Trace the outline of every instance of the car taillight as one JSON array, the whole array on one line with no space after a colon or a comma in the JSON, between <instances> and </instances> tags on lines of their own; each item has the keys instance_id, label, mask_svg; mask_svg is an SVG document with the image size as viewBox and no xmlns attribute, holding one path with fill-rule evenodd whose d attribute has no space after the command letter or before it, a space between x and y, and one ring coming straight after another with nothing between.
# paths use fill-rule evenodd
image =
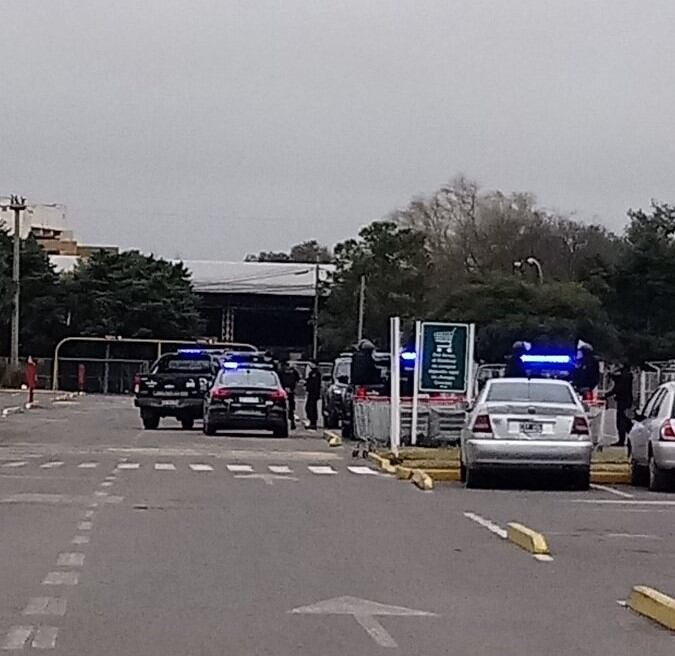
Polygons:
<instances>
[{"instance_id":1,"label":"car taillight","mask_svg":"<svg viewBox=\"0 0 675 656\"><path fill-rule=\"evenodd\" d=\"M661 427L660 434L660 439L666 441L675 441L675 420L667 419Z\"/></svg>"},{"instance_id":2,"label":"car taillight","mask_svg":"<svg viewBox=\"0 0 675 656\"><path fill-rule=\"evenodd\" d=\"M135 394L138 394L140 390L140 385L141 379L139 374L135 374L133 380L133 389Z\"/></svg>"},{"instance_id":3,"label":"car taillight","mask_svg":"<svg viewBox=\"0 0 675 656\"><path fill-rule=\"evenodd\" d=\"M578 416L574 418L571 434L576 435L589 435L590 433L588 422L586 418L582 416Z\"/></svg>"},{"instance_id":4,"label":"car taillight","mask_svg":"<svg viewBox=\"0 0 675 656\"><path fill-rule=\"evenodd\" d=\"M275 402L285 401L287 397L286 391L282 390L275 390L269 395L269 399Z\"/></svg>"},{"instance_id":5,"label":"car taillight","mask_svg":"<svg viewBox=\"0 0 675 656\"><path fill-rule=\"evenodd\" d=\"M226 388L215 388L212 392L212 398L218 400L223 400L229 398L231 398L233 394L231 390Z\"/></svg>"},{"instance_id":6,"label":"car taillight","mask_svg":"<svg viewBox=\"0 0 675 656\"><path fill-rule=\"evenodd\" d=\"M367 390L365 386L358 386L355 391L355 397L362 400L367 398Z\"/></svg>"},{"instance_id":7,"label":"car taillight","mask_svg":"<svg viewBox=\"0 0 675 656\"><path fill-rule=\"evenodd\" d=\"M485 414L476 417L473 427L473 433L487 433L492 434L492 429L490 420L489 415Z\"/></svg>"}]
</instances>

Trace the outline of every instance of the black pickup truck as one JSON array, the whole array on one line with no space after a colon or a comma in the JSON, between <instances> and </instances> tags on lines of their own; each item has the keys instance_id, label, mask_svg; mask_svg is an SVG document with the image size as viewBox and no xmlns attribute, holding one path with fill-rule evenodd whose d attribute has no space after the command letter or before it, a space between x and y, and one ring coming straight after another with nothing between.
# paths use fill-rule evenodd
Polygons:
<instances>
[{"instance_id":1,"label":"black pickup truck","mask_svg":"<svg viewBox=\"0 0 675 656\"><path fill-rule=\"evenodd\" d=\"M173 353L165 354L154 363L148 374L137 375L134 387L135 398L134 405L140 409L141 420L145 429L157 429L161 418L166 417L176 417L184 429L192 429L195 420L203 417L204 398L218 370L218 364L213 355L207 351L195 349L187 349Z\"/></svg>"}]
</instances>

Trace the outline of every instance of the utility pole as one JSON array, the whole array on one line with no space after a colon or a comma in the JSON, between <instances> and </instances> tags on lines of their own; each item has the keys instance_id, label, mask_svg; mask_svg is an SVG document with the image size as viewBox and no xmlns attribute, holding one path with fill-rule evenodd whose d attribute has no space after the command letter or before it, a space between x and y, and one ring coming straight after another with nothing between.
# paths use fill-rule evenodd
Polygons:
<instances>
[{"instance_id":1,"label":"utility pole","mask_svg":"<svg viewBox=\"0 0 675 656\"><path fill-rule=\"evenodd\" d=\"M314 296L313 315L313 340L312 357L315 361L318 357L318 330L319 308L319 301L320 281L319 272L320 270L318 260L315 266Z\"/></svg>"},{"instance_id":2,"label":"utility pole","mask_svg":"<svg viewBox=\"0 0 675 656\"><path fill-rule=\"evenodd\" d=\"M360 278L359 300L358 313L358 322L357 339L360 343L363 337L364 320L365 304L365 293L366 279L364 274Z\"/></svg>"},{"instance_id":3,"label":"utility pole","mask_svg":"<svg viewBox=\"0 0 675 656\"><path fill-rule=\"evenodd\" d=\"M19 337L20 321L19 317L20 305L20 243L21 221L21 212L26 209L25 198L14 195L10 199L10 208L14 213L13 256L12 279L14 287L14 294L11 321L10 369L14 371L18 370L19 362Z\"/></svg>"}]
</instances>

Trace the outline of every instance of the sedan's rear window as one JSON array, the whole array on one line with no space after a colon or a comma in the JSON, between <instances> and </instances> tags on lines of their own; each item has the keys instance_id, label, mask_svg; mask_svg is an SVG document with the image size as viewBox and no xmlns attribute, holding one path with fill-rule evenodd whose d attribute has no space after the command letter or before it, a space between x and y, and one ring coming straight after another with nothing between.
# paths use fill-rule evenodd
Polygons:
<instances>
[{"instance_id":1,"label":"sedan's rear window","mask_svg":"<svg viewBox=\"0 0 675 656\"><path fill-rule=\"evenodd\" d=\"M280 386L279 380L277 374L268 370L252 369L231 370L225 370L221 372L218 382L220 386L227 387L248 387L275 388Z\"/></svg>"},{"instance_id":2,"label":"sedan's rear window","mask_svg":"<svg viewBox=\"0 0 675 656\"><path fill-rule=\"evenodd\" d=\"M490 402L532 402L566 404L572 404L576 402L568 385L531 382L504 382L502 383L493 383L488 391L486 400Z\"/></svg>"},{"instance_id":3,"label":"sedan's rear window","mask_svg":"<svg viewBox=\"0 0 675 656\"><path fill-rule=\"evenodd\" d=\"M165 357L159 360L155 369L157 373L210 373L211 369L211 362L210 358L182 358L174 356L172 357Z\"/></svg>"}]
</instances>

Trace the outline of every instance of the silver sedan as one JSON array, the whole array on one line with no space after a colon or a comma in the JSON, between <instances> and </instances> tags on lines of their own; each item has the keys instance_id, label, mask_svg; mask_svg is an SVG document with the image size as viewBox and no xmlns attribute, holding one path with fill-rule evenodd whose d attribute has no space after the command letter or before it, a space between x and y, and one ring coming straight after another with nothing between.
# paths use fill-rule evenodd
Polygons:
<instances>
[{"instance_id":1,"label":"silver sedan","mask_svg":"<svg viewBox=\"0 0 675 656\"><path fill-rule=\"evenodd\" d=\"M629 435L627 443L631 467L631 478L634 485L647 483L651 491L662 491L675 482L675 382L670 382L659 386L642 410L635 415L635 422Z\"/></svg>"},{"instance_id":2,"label":"silver sedan","mask_svg":"<svg viewBox=\"0 0 675 656\"><path fill-rule=\"evenodd\" d=\"M590 467L593 448L587 416L583 406L570 384L564 381L543 379L500 378L489 380L467 415L467 419L461 434L461 464L462 476L468 488L480 486L484 481L486 472L498 469L552 469L569 471L577 488L586 489L590 483Z\"/></svg>"}]
</instances>

